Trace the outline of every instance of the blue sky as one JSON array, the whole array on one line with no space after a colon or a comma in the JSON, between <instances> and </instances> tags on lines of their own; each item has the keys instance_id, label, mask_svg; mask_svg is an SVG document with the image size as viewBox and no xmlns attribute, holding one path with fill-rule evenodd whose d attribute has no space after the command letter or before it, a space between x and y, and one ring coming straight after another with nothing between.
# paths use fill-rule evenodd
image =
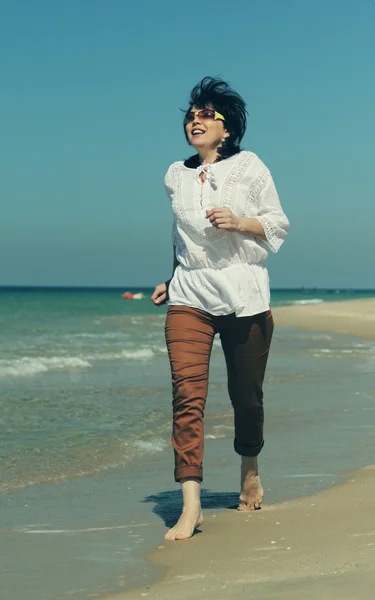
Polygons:
<instances>
[{"instance_id":1,"label":"blue sky","mask_svg":"<svg viewBox=\"0 0 375 600\"><path fill-rule=\"evenodd\" d=\"M291 220L290 235L278 254L268 261L272 287L374 287L375 215L374 143L375 137L375 2L371 0L242 0L229 3L208 0L204 2L101 0L66 0L0 1L0 110L1 154L0 285L153 285L168 278L171 270L171 210L162 184L167 165L190 154L182 132L180 107L185 107L190 90L204 75L221 75L248 101L248 129L242 146L256 152L272 170L284 209Z\"/></svg>"}]
</instances>

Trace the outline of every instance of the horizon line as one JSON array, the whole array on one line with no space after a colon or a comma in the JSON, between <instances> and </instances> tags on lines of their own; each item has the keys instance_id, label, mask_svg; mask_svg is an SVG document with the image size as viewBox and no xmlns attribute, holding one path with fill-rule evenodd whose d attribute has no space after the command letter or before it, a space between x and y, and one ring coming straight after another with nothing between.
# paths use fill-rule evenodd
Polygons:
<instances>
[{"instance_id":1,"label":"horizon line","mask_svg":"<svg viewBox=\"0 0 375 600\"><path fill-rule=\"evenodd\" d=\"M81 290L120 290L153 289L154 286L141 285L137 286L130 285L128 286L112 285L108 286L104 285L99 286L91 285L80 286L78 285L48 285L7 284L3 285L0 284L0 290ZM293 287L271 287L271 291L305 291L340 292L375 292L375 288L347 287L329 287L307 286L297 286Z\"/></svg>"}]
</instances>

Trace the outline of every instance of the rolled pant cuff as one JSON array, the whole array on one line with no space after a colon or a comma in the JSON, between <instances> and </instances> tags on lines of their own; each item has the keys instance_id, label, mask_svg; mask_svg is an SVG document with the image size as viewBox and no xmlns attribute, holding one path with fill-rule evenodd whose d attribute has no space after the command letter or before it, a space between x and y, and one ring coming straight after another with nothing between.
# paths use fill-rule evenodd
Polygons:
<instances>
[{"instance_id":1,"label":"rolled pant cuff","mask_svg":"<svg viewBox=\"0 0 375 600\"><path fill-rule=\"evenodd\" d=\"M264 445L264 440L262 440L262 441L259 445L250 447L248 446L242 445L235 441L234 442L234 448L236 453L242 456L253 457L258 456L262 449Z\"/></svg>"},{"instance_id":2,"label":"rolled pant cuff","mask_svg":"<svg viewBox=\"0 0 375 600\"><path fill-rule=\"evenodd\" d=\"M175 468L174 473L175 481L179 483L181 479L188 478L193 478L197 479L202 482L203 478L203 470L201 466L195 465L184 465Z\"/></svg>"}]
</instances>

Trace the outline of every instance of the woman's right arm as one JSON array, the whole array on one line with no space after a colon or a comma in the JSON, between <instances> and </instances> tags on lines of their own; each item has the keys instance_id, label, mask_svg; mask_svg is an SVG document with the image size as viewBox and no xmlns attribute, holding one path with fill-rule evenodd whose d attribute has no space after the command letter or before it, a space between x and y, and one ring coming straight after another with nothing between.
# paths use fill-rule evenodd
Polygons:
<instances>
[{"instance_id":1,"label":"woman's right arm","mask_svg":"<svg viewBox=\"0 0 375 600\"><path fill-rule=\"evenodd\" d=\"M156 285L155 289L151 297L151 301L157 306L160 306L166 303L168 299L168 291L169 285L173 277L175 270L179 264L179 263L176 257L176 253L175 242L173 244L173 262L172 275L170 279L163 283ZM173 165L171 165L166 173L164 181L166 189L167 194L172 202L173 189L174 187L173 182L173 178L171 172ZM175 231L176 223L174 218L173 225L173 232ZM172 237L173 243L174 241L174 233L172 233Z\"/></svg>"},{"instance_id":2,"label":"woman's right arm","mask_svg":"<svg viewBox=\"0 0 375 600\"><path fill-rule=\"evenodd\" d=\"M176 255L175 248L173 245L173 262L172 277L165 282L157 285L151 297L151 301L157 306L161 306L161 305L165 304L168 299L168 290L170 282L173 277L175 270L179 264Z\"/></svg>"}]
</instances>

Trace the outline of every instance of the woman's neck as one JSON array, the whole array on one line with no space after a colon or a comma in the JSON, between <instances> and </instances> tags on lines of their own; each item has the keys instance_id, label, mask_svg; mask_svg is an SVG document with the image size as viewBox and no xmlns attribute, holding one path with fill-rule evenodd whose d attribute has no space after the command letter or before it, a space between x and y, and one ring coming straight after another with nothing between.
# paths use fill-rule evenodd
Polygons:
<instances>
[{"instance_id":1,"label":"woman's neck","mask_svg":"<svg viewBox=\"0 0 375 600\"><path fill-rule=\"evenodd\" d=\"M217 160L218 156L217 148L211 149L213 148L208 148L210 149L202 149L198 151L198 153L201 164L213 163Z\"/></svg>"}]
</instances>

